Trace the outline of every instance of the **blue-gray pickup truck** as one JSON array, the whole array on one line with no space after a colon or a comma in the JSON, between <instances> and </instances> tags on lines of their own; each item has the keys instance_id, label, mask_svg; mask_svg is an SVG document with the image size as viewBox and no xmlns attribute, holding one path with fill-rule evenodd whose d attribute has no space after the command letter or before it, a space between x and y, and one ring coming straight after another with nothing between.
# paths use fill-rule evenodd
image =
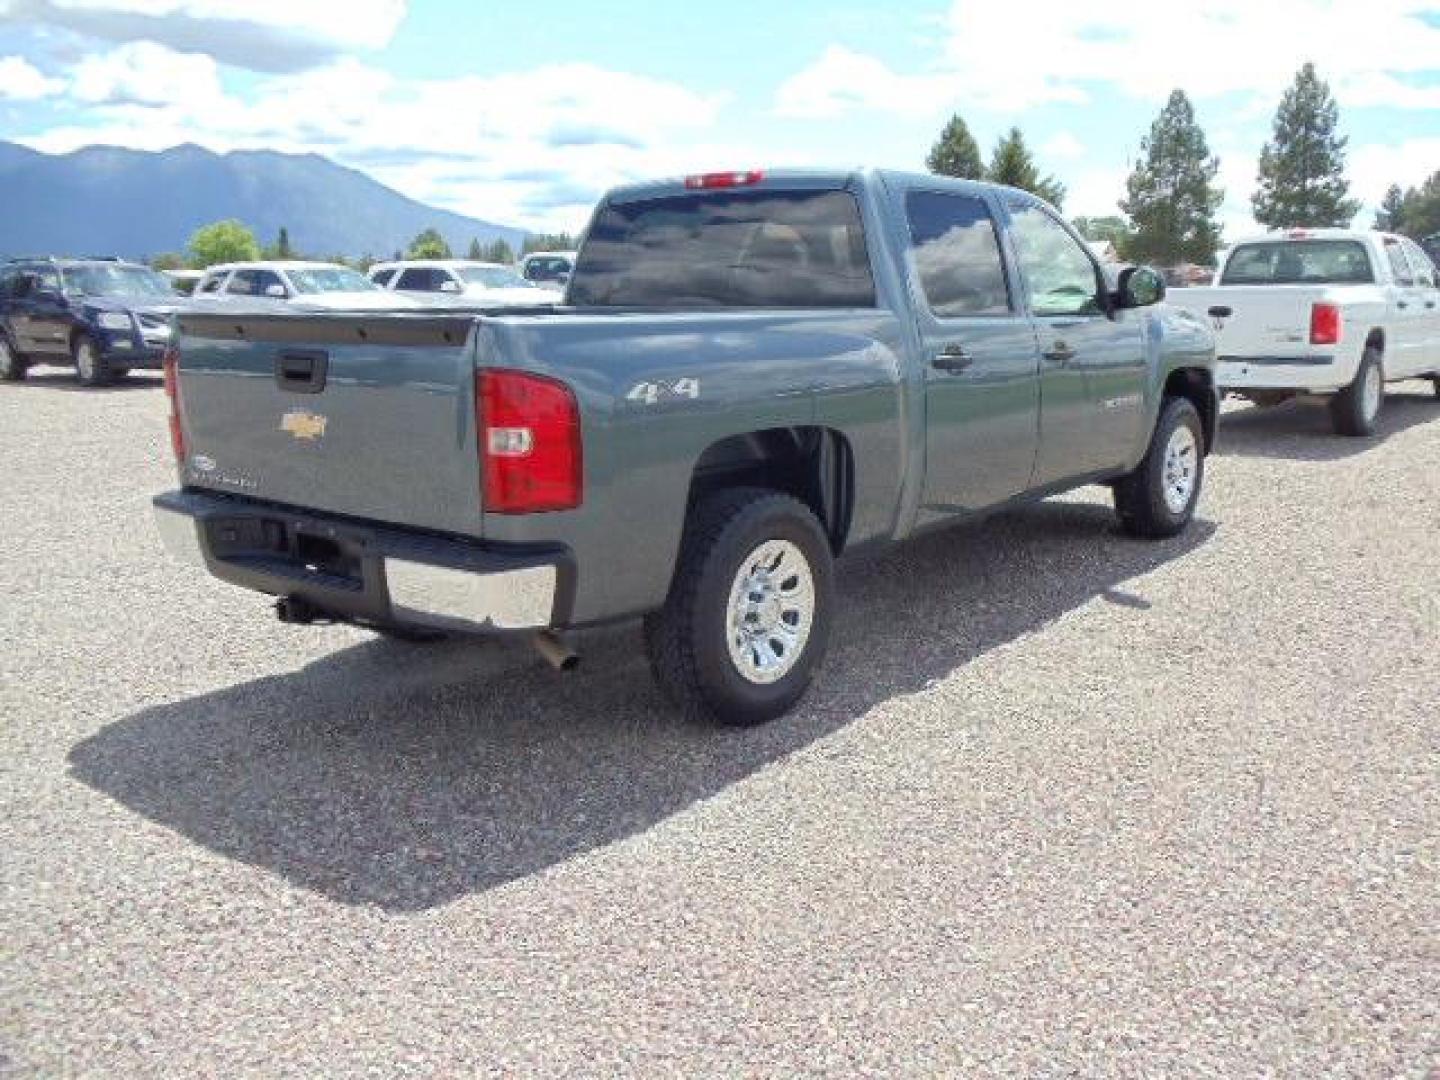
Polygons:
<instances>
[{"instance_id":1,"label":"blue-gray pickup truck","mask_svg":"<svg viewBox=\"0 0 1440 1080\"><path fill-rule=\"evenodd\" d=\"M936 177L867 170L715 173L616 189L597 206L564 300L552 308L374 313L183 312L165 374L181 488L154 499L166 545L225 581L274 596L285 621L340 620L392 633L528 631L558 661L566 629L640 615L658 683L686 709L729 723L756 723L782 714L805 692L832 632L836 556L1091 482L1109 484L1122 525L1139 536L1171 536L1191 521L1217 424L1213 337L1205 324L1163 304L1164 282L1144 266L1108 276L1076 233L1045 203L1019 190Z\"/></svg>"}]
</instances>

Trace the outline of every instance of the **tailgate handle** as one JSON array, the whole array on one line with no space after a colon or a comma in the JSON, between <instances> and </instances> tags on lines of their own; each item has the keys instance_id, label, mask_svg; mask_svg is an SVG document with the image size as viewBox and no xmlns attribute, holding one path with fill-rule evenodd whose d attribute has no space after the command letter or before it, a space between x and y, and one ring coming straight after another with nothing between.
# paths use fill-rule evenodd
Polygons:
<instances>
[{"instance_id":1,"label":"tailgate handle","mask_svg":"<svg viewBox=\"0 0 1440 1080\"><path fill-rule=\"evenodd\" d=\"M1233 314L1232 307L1221 305L1217 305L1209 308L1207 313L1213 318L1228 318Z\"/></svg>"},{"instance_id":2,"label":"tailgate handle","mask_svg":"<svg viewBox=\"0 0 1440 1080\"><path fill-rule=\"evenodd\" d=\"M328 353L318 350L288 350L277 355L275 362L275 378L280 387L291 392L312 394L321 392L325 386L328 364Z\"/></svg>"}]
</instances>

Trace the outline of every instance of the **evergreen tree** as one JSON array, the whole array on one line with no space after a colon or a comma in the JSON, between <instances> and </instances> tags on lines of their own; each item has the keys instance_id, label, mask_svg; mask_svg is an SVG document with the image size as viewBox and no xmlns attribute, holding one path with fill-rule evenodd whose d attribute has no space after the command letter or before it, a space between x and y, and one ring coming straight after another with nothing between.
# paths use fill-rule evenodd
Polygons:
<instances>
[{"instance_id":1,"label":"evergreen tree","mask_svg":"<svg viewBox=\"0 0 1440 1080\"><path fill-rule=\"evenodd\" d=\"M1401 222L1398 230L1417 240L1423 240L1440 235L1440 170L1430 175L1419 188L1412 187L1406 190L1400 212Z\"/></svg>"},{"instance_id":2,"label":"evergreen tree","mask_svg":"<svg viewBox=\"0 0 1440 1080\"><path fill-rule=\"evenodd\" d=\"M509 244L502 238L498 238L485 248L483 259L487 261L504 264L512 264L515 260L514 253Z\"/></svg>"},{"instance_id":3,"label":"evergreen tree","mask_svg":"<svg viewBox=\"0 0 1440 1080\"><path fill-rule=\"evenodd\" d=\"M482 248L477 237L471 239L466 258L472 261L482 261L484 257Z\"/></svg>"},{"instance_id":4,"label":"evergreen tree","mask_svg":"<svg viewBox=\"0 0 1440 1080\"><path fill-rule=\"evenodd\" d=\"M1313 63L1306 62L1283 97L1274 120L1272 136L1261 152L1257 189L1251 199L1255 219L1270 228L1347 226L1359 208L1358 201L1347 198L1349 186L1344 174L1346 138L1338 134L1338 109L1327 84L1317 76Z\"/></svg>"},{"instance_id":5,"label":"evergreen tree","mask_svg":"<svg viewBox=\"0 0 1440 1080\"><path fill-rule=\"evenodd\" d=\"M1119 205L1131 221L1133 235L1125 253L1129 259L1166 265L1186 263L1212 264L1221 233L1214 217L1224 195L1214 184L1220 161L1211 155L1202 129L1196 122L1192 106L1184 91L1176 88L1142 140L1140 158L1127 180L1127 197Z\"/></svg>"},{"instance_id":6,"label":"evergreen tree","mask_svg":"<svg viewBox=\"0 0 1440 1080\"><path fill-rule=\"evenodd\" d=\"M1050 176L1041 176L1019 128L1013 127L998 141L985 176L989 181L1023 189L1036 195L1058 208L1062 205L1066 188Z\"/></svg>"},{"instance_id":7,"label":"evergreen tree","mask_svg":"<svg viewBox=\"0 0 1440 1080\"><path fill-rule=\"evenodd\" d=\"M434 227L428 228L417 235L410 245L407 258L429 260L452 258L451 250L441 234Z\"/></svg>"},{"instance_id":8,"label":"evergreen tree","mask_svg":"<svg viewBox=\"0 0 1440 1080\"><path fill-rule=\"evenodd\" d=\"M1403 230L1405 196L1398 184L1393 184L1388 188L1375 216L1374 229L1398 233Z\"/></svg>"},{"instance_id":9,"label":"evergreen tree","mask_svg":"<svg viewBox=\"0 0 1440 1080\"><path fill-rule=\"evenodd\" d=\"M293 250L291 246L287 227L281 226L279 230L276 247L276 257L281 260L289 260L294 258Z\"/></svg>"},{"instance_id":10,"label":"evergreen tree","mask_svg":"<svg viewBox=\"0 0 1440 1080\"><path fill-rule=\"evenodd\" d=\"M950 119L926 159L927 168L933 173L963 179L978 180L984 177L985 169L978 146L965 121L956 113Z\"/></svg>"},{"instance_id":11,"label":"evergreen tree","mask_svg":"<svg viewBox=\"0 0 1440 1080\"><path fill-rule=\"evenodd\" d=\"M575 250L578 246L578 238L566 232L558 233L536 233L527 235L522 245L521 255L545 251L566 251Z\"/></svg>"}]
</instances>

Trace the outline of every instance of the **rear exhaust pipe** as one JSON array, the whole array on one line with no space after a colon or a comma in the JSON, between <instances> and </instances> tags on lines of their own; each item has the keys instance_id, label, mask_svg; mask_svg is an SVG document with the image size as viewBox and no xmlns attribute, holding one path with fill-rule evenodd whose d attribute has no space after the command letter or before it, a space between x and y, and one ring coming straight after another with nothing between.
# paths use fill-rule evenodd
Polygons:
<instances>
[{"instance_id":1,"label":"rear exhaust pipe","mask_svg":"<svg viewBox=\"0 0 1440 1080\"><path fill-rule=\"evenodd\" d=\"M552 630L543 630L533 635L532 642L537 652L557 671L566 672L575 670L580 662L580 655L558 634Z\"/></svg>"}]
</instances>

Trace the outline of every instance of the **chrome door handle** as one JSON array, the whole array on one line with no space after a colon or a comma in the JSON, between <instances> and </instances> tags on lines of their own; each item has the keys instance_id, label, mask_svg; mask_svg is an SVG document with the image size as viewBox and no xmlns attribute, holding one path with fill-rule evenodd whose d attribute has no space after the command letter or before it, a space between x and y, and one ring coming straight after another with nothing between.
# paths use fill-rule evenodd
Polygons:
<instances>
[{"instance_id":1,"label":"chrome door handle","mask_svg":"<svg viewBox=\"0 0 1440 1080\"><path fill-rule=\"evenodd\" d=\"M1073 359L1076 353L1065 341L1057 341L1050 350L1046 351L1042 354L1046 359L1059 364L1063 364Z\"/></svg>"},{"instance_id":2,"label":"chrome door handle","mask_svg":"<svg viewBox=\"0 0 1440 1080\"><path fill-rule=\"evenodd\" d=\"M1397 307L1402 310L1408 308L1408 303L1402 300L1397 302Z\"/></svg>"},{"instance_id":3,"label":"chrome door handle","mask_svg":"<svg viewBox=\"0 0 1440 1080\"><path fill-rule=\"evenodd\" d=\"M962 372L974 364L974 357L959 345L948 345L932 358L932 366L938 370L954 373Z\"/></svg>"}]
</instances>

